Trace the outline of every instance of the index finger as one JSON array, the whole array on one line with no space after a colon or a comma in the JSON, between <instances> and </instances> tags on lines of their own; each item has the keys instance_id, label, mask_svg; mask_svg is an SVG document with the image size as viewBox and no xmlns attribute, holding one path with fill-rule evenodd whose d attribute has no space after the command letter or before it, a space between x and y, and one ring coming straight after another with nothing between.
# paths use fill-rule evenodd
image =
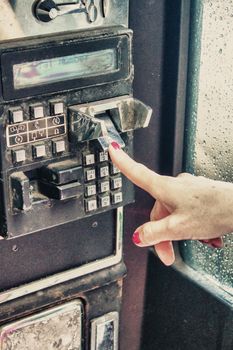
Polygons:
<instances>
[{"instance_id":1,"label":"index finger","mask_svg":"<svg viewBox=\"0 0 233 350\"><path fill-rule=\"evenodd\" d=\"M130 157L121 149L114 142L114 145L111 144L109 147L109 153L111 158L113 162L117 167L128 179L141 188L152 195L155 198L159 198L164 187L165 183L163 177L148 168L142 164L135 161Z\"/></svg>"}]
</instances>

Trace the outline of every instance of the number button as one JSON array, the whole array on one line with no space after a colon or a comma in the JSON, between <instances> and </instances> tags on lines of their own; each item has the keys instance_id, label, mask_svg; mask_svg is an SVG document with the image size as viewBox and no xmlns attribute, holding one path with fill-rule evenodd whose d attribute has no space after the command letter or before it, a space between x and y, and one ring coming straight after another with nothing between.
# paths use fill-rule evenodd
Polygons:
<instances>
[{"instance_id":1,"label":"number button","mask_svg":"<svg viewBox=\"0 0 233 350\"><path fill-rule=\"evenodd\" d=\"M111 179L111 189L113 190L118 189L122 187L122 178L120 177L116 177L118 178Z\"/></svg>"},{"instance_id":2,"label":"number button","mask_svg":"<svg viewBox=\"0 0 233 350\"><path fill-rule=\"evenodd\" d=\"M120 173L120 171L114 164L110 164L110 173L111 175L115 175L119 173Z\"/></svg>"},{"instance_id":3,"label":"number button","mask_svg":"<svg viewBox=\"0 0 233 350\"><path fill-rule=\"evenodd\" d=\"M85 180L87 181L91 181L96 179L96 174L95 169L89 169L85 171Z\"/></svg>"},{"instance_id":4,"label":"number button","mask_svg":"<svg viewBox=\"0 0 233 350\"><path fill-rule=\"evenodd\" d=\"M85 207L87 212L95 211L97 208L97 200L95 199L88 199L90 200L86 200L85 203Z\"/></svg>"},{"instance_id":5,"label":"number button","mask_svg":"<svg viewBox=\"0 0 233 350\"><path fill-rule=\"evenodd\" d=\"M101 193L108 192L110 189L109 181L101 181L103 182L99 182L98 187L99 193Z\"/></svg>"},{"instance_id":6,"label":"number button","mask_svg":"<svg viewBox=\"0 0 233 350\"><path fill-rule=\"evenodd\" d=\"M103 162L108 161L109 158L108 153L109 152L99 152L98 157L99 162Z\"/></svg>"},{"instance_id":7,"label":"number button","mask_svg":"<svg viewBox=\"0 0 233 350\"><path fill-rule=\"evenodd\" d=\"M101 178L109 176L109 170L108 165L104 166L99 167L99 177Z\"/></svg>"},{"instance_id":8,"label":"number button","mask_svg":"<svg viewBox=\"0 0 233 350\"><path fill-rule=\"evenodd\" d=\"M96 185L89 185L85 187L85 193L87 197L89 197L95 195L96 195Z\"/></svg>"},{"instance_id":9,"label":"number button","mask_svg":"<svg viewBox=\"0 0 233 350\"><path fill-rule=\"evenodd\" d=\"M88 154L83 156L84 165L91 165L95 164L95 155L93 154Z\"/></svg>"},{"instance_id":10,"label":"number button","mask_svg":"<svg viewBox=\"0 0 233 350\"><path fill-rule=\"evenodd\" d=\"M118 193L113 193L112 196L112 204L117 204L122 202L123 201L123 197L122 192L116 192Z\"/></svg>"},{"instance_id":11,"label":"number button","mask_svg":"<svg viewBox=\"0 0 233 350\"><path fill-rule=\"evenodd\" d=\"M99 196L99 204L101 208L106 207L110 205L110 196L108 195L106 196Z\"/></svg>"}]
</instances>

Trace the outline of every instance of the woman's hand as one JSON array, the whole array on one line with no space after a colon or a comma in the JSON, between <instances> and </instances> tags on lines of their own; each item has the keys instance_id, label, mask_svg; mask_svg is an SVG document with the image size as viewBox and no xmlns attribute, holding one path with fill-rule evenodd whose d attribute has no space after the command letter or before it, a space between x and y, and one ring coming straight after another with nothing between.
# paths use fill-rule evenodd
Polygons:
<instances>
[{"instance_id":1,"label":"woman's hand","mask_svg":"<svg viewBox=\"0 0 233 350\"><path fill-rule=\"evenodd\" d=\"M121 149L117 143L113 142L109 149L110 156L113 162L125 176L135 184L145 190L155 198L156 202L151 212L150 221L137 228L133 236L134 243L141 247L150 246L154 245L158 255L163 262L167 265L171 265L175 259L172 243L172 241L185 240L190 239L195 240L199 240L214 247L222 247L222 240L220 237L225 234L233 231L233 184L224 182L211 180L203 177L198 177L188 174L181 174L177 177L162 176L157 174L143 165L136 162L132 159Z\"/></svg>"}]
</instances>

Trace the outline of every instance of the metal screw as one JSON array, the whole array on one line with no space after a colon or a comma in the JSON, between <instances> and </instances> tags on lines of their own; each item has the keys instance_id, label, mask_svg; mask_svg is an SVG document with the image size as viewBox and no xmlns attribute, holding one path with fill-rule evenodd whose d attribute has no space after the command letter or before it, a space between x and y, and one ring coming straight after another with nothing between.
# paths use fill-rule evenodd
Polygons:
<instances>
[{"instance_id":1,"label":"metal screw","mask_svg":"<svg viewBox=\"0 0 233 350\"><path fill-rule=\"evenodd\" d=\"M13 245L12 247L12 251L17 252L19 248L18 247L17 245Z\"/></svg>"},{"instance_id":2,"label":"metal screw","mask_svg":"<svg viewBox=\"0 0 233 350\"><path fill-rule=\"evenodd\" d=\"M96 221L92 223L92 228L96 228L98 226L98 222Z\"/></svg>"}]
</instances>

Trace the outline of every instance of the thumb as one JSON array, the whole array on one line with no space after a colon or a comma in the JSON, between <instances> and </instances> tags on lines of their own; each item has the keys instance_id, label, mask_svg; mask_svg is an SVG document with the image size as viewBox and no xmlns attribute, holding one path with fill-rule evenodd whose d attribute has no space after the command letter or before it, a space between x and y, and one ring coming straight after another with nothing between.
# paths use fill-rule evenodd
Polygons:
<instances>
[{"instance_id":1,"label":"thumb","mask_svg":"<svg viewBox=\"0 0 233 350\"><path fill-rule=\"evenodd\" d=\"M154 245L154 247L158 256L163 263L167 266L169 266L173 264L175 260L175 255L173 247L172 241L165 241Z\"/></svg>"},{"instance_id":2,"label":"thumb","mask_svg":"<svg viewBox=\"0 0 233 350\"><path fill-rule=\"evenodd\" d=\"M160 259L165 265L169 266L173 264L175 260L175 255L172 242L170 241L165 241L154 245L155 250L157 254ZM151 213L151 221L155 220L159 220L164 218L171 214L170 213L164 206L160 201L157 201Z\"/></svg>"},{"instance_id":3,"label":"thumb","mask_svg":"<svg viewBox=\"0 0 233 350\"><path fill-rule=\"evenodd\" d=\"M158 221L151 221L146 223L138 228L135 232L133 236L133 242L139 246L144 247L153 245L157 244L161 242L184 239L182 233L177 229L179 218L172 214Z\"/></svg>"}]
</instances>

